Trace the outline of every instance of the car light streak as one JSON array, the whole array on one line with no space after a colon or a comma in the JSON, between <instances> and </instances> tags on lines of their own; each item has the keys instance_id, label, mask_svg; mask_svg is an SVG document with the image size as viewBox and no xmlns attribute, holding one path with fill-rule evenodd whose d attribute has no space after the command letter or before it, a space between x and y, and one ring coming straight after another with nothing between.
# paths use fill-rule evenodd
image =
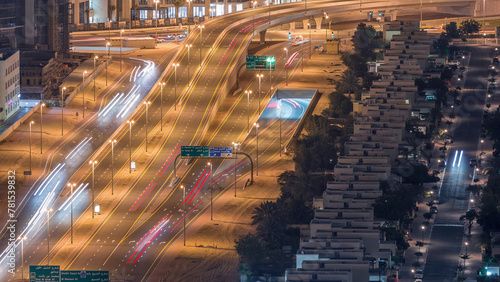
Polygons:
<instances>
[{"instance_id":1,"label":"car light streak","mask_svg":"<svg viewBox=\"0 0 500 282\"><path fill-rule=\"evenodd\" d=\"M295 60L299 53L297 52L296 52L292 54L287 61L284 66L288 68L288 66L289 68L294 60Z\"/></svg>"},{"instance_id":2,"label":"car light streak","mask_svg":"<svg viewBox=\"0 0 500 282\"><path fill-rule=\"evenodd\" d=\"M191 203L194 199L203 186L206 181L210 175L211 171L209 171L206 175L203 181L196 192L193 196L191 200L190 200L188 204L192 204Z\"/></svg>"},{"instance_id":3,"label":"car light streak","mask_svg":"<svg viewBox=\"0 0 500 282\"><path fill-rule=\"evenodd\" d=\"M41 195L46 186L47 186L54 177L65 165L66 164L62 164L60 167L59 164L58 164L52 173L46 178L35 192L34 195L35 197L37 194ZM39 191L43 191L39 193L38 193Z\"/></svg>"},{"instance_id":4,"label":"car light streak","mask_svg":"<svg viewBox=\"0 0 500 282\"><path fill-rule=\"evenodd\" d=\"M170 233L172 233L175 229L183 220L188 215L194 210L202 203L203 203L203 200L199 203L188 212L185 216L181 218L177 224L170 230Z\"/></svg>"},{"instance_id":5,"label":"car light streak","mask_svg":"<svg viewBox=\"0 0 500 282\"><path fill-rule=\"evenodd\" d=\"M456 160L458 155L458 149L457 151L456 149L455 154L453 162L453 165L451 166L455 167Z\"/></svg>"},{"instance_id":6,"label":"car light streak","mask_svg":"<svg viewBox=\"0 0 500 282\"><path fill-rule=\"evenodd\" d=\"M110 111L112 107L118 103L123 96L124 94L124 92L120 93L113 98L110 103L107 104L103 110L97 115L100 116L106 116L109 111Z\"/></svg>"},{"instance_id":7,"label":"car light streak","mask_svg":"<svg viewBox=\"0 0 500 282\"><path fill-rule=\"evenodd\" d=\"M187 202L186 201L190 198L192 194L196 189L196 188L200 182L203 178L205 174L207 171L208 170L204 169L202 174L200 178L198 180L196 184L189 194L188 197L186 197L183 203L183 204Z\"/></svg>"},{"instance_id":8,"label":"car light streak","mask_svg":"<svg viewBox=\"0 0 500 282\"><path fill-rule=\"evenodd\" d=\"M86 137L70 152L71 153L67 155L65 159L71 159L79 152L81 148L87 144L92 138L93 137Z\"/></svg>"},{"instance_id":9,"label":"car light streak","mask_svg":"<svg viewBox=\"0 0 500 282\"><path fill-rule=\"evenodd\" d=\"M128 105L124 107L125 111L123 111L123 113L119 116L122 118L124 117L127 112L131 109L132 105L134 105L134 104L140 97L139 93L138 95L137 93L133 98L128 104ZM118 115L117 116L118 118Z\"/></svg>"},{"instance_id":10,"label":"car light streak","mask_svg":"<svg viewBox=\"0 0 500 282\"><path fill-rule=\"evenodd\" d=\"M74 192L73 201L77 198L84 189L89 185L88 183L84 186L84 183L81 183L79 187ZM58 210L58 211L62 210L66 210L70 205L70 202L71 198L72 197L68 198ZM81 187L83 186L83 188Z\"/></svg>"},{"instance_id":11,"label":"car light streak","mask_svg":"<svg viewBox=\"0 0 500 282\"><path fill-rule=\"evenodd\" d=\"M461 150L460 157L459 158L458 167L460 167L461 162L463 154L463 150Z\"/></svg>"},{"instance_id":12,"label":"car light streak","mask_svg":"<svg viewBox=\"0 0 500 282\"><path fill-rule=\"evenodd\" d=\"M138 251L142 250L134 261L135 264L138 259L149 246L152 242L160 233L163 229L168 223L172 217L174 215L170 215L170 217L166 216L161 220L142 237L136 245L135 248L134 252L130 257L127 262L127 264L133 259L135 255Z\"/></svg>"}]
</instances>

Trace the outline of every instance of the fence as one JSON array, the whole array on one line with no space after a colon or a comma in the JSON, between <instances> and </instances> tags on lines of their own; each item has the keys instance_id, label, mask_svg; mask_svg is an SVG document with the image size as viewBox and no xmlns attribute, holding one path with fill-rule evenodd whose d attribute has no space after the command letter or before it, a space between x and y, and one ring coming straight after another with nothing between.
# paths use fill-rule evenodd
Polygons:
<instances>
[{"instance_id":1,"label":"fence","mask_svg":"<svg viewBox=\"0 0 500 282\"><path fill-rule=\"evenodd\" d=\"M39 103L29 111L13 124L6 130L1 134L0 135L0 141L2 141L5 139L16 129L30 117L35 112L40 108L40 104L42 103Z\"/></svg>"}]
</instances>

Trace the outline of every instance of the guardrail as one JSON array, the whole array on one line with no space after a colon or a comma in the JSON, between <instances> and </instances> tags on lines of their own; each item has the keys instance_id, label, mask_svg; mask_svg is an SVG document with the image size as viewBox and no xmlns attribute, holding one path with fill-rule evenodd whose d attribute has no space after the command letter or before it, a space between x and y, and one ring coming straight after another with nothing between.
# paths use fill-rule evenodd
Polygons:
<instances>
[{"instance_id":1,"label":"guardrail","mask_svg":"<svg viewBox=\"0 0 500 282\"><path fill-rule=\"evenodd\" d=\"M38 103L38 104L25 114L0 135L0 141L2 141L5 139L16 129L30 117L35 112L40 108L40 104L42 103Z\"/></svg>"}]
</instances>

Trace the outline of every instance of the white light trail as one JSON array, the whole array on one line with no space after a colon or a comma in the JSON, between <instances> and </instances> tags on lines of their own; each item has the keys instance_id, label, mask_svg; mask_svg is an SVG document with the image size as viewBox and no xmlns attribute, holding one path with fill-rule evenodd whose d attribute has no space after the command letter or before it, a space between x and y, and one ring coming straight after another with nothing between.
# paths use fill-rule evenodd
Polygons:
<instances>
[{"instance_id":1,"label":"white light trail","mask_svg":"<svg viewBox=\"0 0 500 282\"><path fill-rule=\"evenodd\" d=\"M52 173L49 174L49 175L43 182L35 192L34 195L35 197L38 193L40 196L45 188L55 176L65 165L66 164L62 164L62 166L58 166L61 164L58 164ZM38 192L41 190L41 191L39 194Z\"/></svg>"},{"instance_id":2,"label":"white light trail","mask_svg":"<svg viewBox=\"0 0 500 282\"><path fill-rule=\"evenodd\" d=\"M461 161L463 154L463 150L462 150L459 158L458 167L460 167Z\"/></svg>"},{"instance_id":3,"label":"white light trail","mask_svg":"<svg viewBox=\"0 0 500 282\"><path fill-rule=\"evenodd\" d=\"M458 149L457 151L456 149L453 163L453 167L455 167L456 160L458 155Z\"/></svg>"},{"instance_id":4,"label":"white light trail","mask_svg":"<svg viewBox=\"0 0 500 282\"><path fill-rule=\"evenodd\" d=\"M114 106L119 103L120 100L124 94L124 92L122 92L122 93L114 97L118 99L113 99L104 109L100 114L99 112L99 117L102 113L102 116L105 117Z\"/></svg>"}]
</instances>

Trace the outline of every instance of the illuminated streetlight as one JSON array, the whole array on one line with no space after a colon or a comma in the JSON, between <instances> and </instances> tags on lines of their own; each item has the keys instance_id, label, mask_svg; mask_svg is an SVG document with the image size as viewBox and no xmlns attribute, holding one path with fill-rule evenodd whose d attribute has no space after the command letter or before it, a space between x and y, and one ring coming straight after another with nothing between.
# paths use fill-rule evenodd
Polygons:
<instances>
[{"instance_id":1,"label":"illuminated streetlight","mask_svg":"<svg viewBox=\"0 0 500 282\"><path fill-rule=\"evenodd\" d=\"M259 154L259 130L259 125L258 123L254 123L254 125L256 129L256 156L257 156L256 160L256 165L257 171L256 169L256 174L258 177L258 172L259 164L258 166Z\"/></svg>"},{"instance_id":2,"label":"illuminated streetlight","mask_svg":"<svg viewBox=\"0 0 500 282\"><path fill-rule=\"evenodd\" d=\"M160 120L161 132L163 127L163 125L162 127L163 121L163 88L165 85L165 83L159 83L160 87L161 87L160 100L160 113L161 117Z\"/></svg>"},{"instance_id":3,"label":"illuminated streetlight","mask_svg":"<svg viewBox=\"0 0 500 282\"><path fill-rule=\"evenodd\" d=\"M122 57L122 49L123 45L122 34L124 32L123 28L120 32L120 73L122 70L122 62L123 64Z\"/></svg>"},{"instance_id":4,"label":"illuminated streetlight","mask_svg":"<svg viewBox=\"0 0 500 282\"><path fill-rule=\"evenodd\" d=\"M85 96L85 88L84 84L85 76L87 73L87 71L84 71L82 74L82 102L83 100L82 105L82 118L85 118L85 98L84 100Z\"/></svg>"},{"instance_id":5,"label":"illuminated streetlight","mask_svg":"<svg viewBox=\"0 0 500 282\"><path fill-rule=\"evenodd\" d=\"M30 174L31 176L32 166L32 147L31 145L32 141L31 143L32 128L32 124L34 124L34 121L31 121L29 124L30 128L29 139L30 158L29 157L30 161Z\"/></svg>"},{"instance_id":6,"label":"illuminated streetlight","mask_svg":"<svg viewBox=\"0 0 500 282\"><path fill-rule=\"evenodd\" d=\"M186 204L185 206L186 198L186 189L182 184L179 188L183 190L183 215L183 223L184 227L183 231L184 239L184 246L186 246L186 212Z\"/></svg>"},{"instance_id":7,"label":"illuminated streetlight","mask_svg":"<svg viewBox=\"0 0 500 282\"><path fill-rule=\"evenodd\" d=\"M214 171L213 173L212 163L210 162L208 162L207 165L210 166L211 178L210 196L211 196L210 204L211 206L211 220L213 220L213 179Z\"/></svg>"},{"instance_id":8,"label":"illuminated streetlight","mask_svg":"<svg viewBox=\"0 0 500 282\"><path fill-rule=\"evenodd\" d=\"M93 75L94 85L93 87L94 97L93 99L95 102L96 98L95 92L96 88L95 84L96 82L96 69L95 71L96 65L96 61L98 58L98 56L95 56L94 59L94 64Z\"/></svg>"},{"instance_id":9,"label":"illuminated streetlight","mask_svg":"<svg viewBox=\"0 0 500 282\"><path fill-rule=\"evenodd\" d=\"M155 5L155 17L156 21L155 34L155 47L157 46L158 38L158 6L159 0L156 0L154 1Z\"/></svg>"},{"instance_id":10,"label":"illuminated streetlight","mask_svg":"<svg viewBox=\"0 0 500 282\"><path fill-rule=\"evenodd\" d=\"M249 106L249 97L252 92L251 90L249 91L245 90L245 92L247 95L247 127L248 131L250 131L249 122L249 111L250 113Z\"/></svg>"},{"instance_id":11,"label":"illuminated streetlight","mask_svg":"<svg viewBox=\"0 0 500 282\"><path fill-rule=\"evenodd\" d=\"M118 141L116 140L109 140L109 143L111 143L112 153L111 157L112 159L112 165L111 167L112 177L111 181L112 183L111 189L112 193L113 196L114 192L114 144Z\"/></svg>"},{"instance_id":12,"label":"illuminated streetlight","mask_svg":"<svg viewBox=\"0 0 500 282\"><path fill-rule=\"evenodd\" d=\"M106 44L107 52L106 69L106 86L108 86L108 68L110 53L110 44L108 41Z\"/></svg>"},{"instance_id":13,"label":"illuminated streetlight","mask_svg":"<svg viewBox=\"0 0 500 282\"><path fill-rule=\"evenodd\" d=\"M257 76L259 80L259 84L258 99L259 99L258 106L258 114L260 117L260 112L261 96L261 79L262 79L264 75L262 74L257 74Z\"/></svg>"},{"instance_id":14,"label":"illuminated streetlight","mask_svg":"<svg viewBox=\"0 0 500 282\"><path fill-rule=\"evenodd\" d=\"M24 281L23 275L24 273L24 240L28 239L27 238L26 236L23 236L18 238L21 242L21 257L22 265L21 269L22 281Z\"/></svg>"},{"instance_id":15,"label":"illuminated streetlight","mask_svg":"<svg viewBox=\"0 0 500 282\"><path fill-rule=\"evenodd\" d=\"M236 142L232 142L234 150L234 183L234 192L235 192L234 196L236 197L236 190L237 176L236 172L237 174L236 160L237 162L237 153L238 147L240 144Z\"/></svg>"},{"instance_id":16,"label":"illuminated streetlight","mask_svg":"<svg viewBox=\"0 0 500 282\"><path fill-rule=\"evenodd\" d=\"M71 190L70 199L70 212L71 228L71 244L73 244L73 189L76 185L76 183L70 184L69 182L68 184L68 188L69 186Z\"/></svg>"},{"instance_id":17,"label":"illuminated streetlight","mask_svg":"<svg viewBox=\"0 0 500 282\"><path fill-rule=\"evenodd\" d=\"M63 117L64 103L64 92L66 89L66 87L63 87L61 93L61 136L63 136L63 122L64 124L63 119L64 121Z\"/></svg>"},{"instance_id":18,"label":"illuminated streetlight","mask_svg":"<svg viewBox=\"0 0 500 282\"><path fill-rule=\"evenodd\" d=\"M50 265L50 245L49 241L50 237L50 212L52 212L52 209L46 209L47 215L47 249L47 265Z\"/></svg>"},{"instance_id":19,"label":"illuminated streetlight","mask_svg":"<svg viewBox=\"0 0 500 282\"><path fill-rule=\"evenodd\" d=\"M176 96L177 90L177 74L176 76L177 71L177 67L181 66L180 65L179 63L175 63L173 64L174 68L174 110L176 110L177 98L177 94Z\"/></svg>"},{"instance_id":20,"label":"illuminated streetlight","mask_svg":"<svg viewBox=\"0 0 500 282\"><path fill-rule=\"evenodd\" d=\"M188 63L187 67L188 77L188 87L190 84L190 49L192 46L191 44L187 44L186 46L188 49Z\"/></svg>"},{"instance_id":21,"label":"illuminated streetlight","mask_svg":"<svg viewBox=\"0 0 500 282\"><path fill-rule=\"evenodd\" d=\"M146 153L148 150L147 151L148 146L147 146L148 144L148 110L149 106L151 103L150 101L146 102L145 100L143 103L146 107Z\"/></svg>"},{"instance_id":22,"label":"illuminated streetlight","mask_svg":"<svg viewBox=\"0 0 500 282\"><path fill-rule=\"evenodd\" d=\"M285 56L285 62L284 67L286 70L286 86L288 86L288 50L289 49L285 48L284 49L286 55Z\"/></svg>"},{"instance_id":23,"label":"illuminated streetlight","mask_svg":"<svg viewBox=\"0 0 500 282\"><path fill-rule=\"evenodd\" d=\"M133 120L130 120L126 122L129 124L129 166L130 164L129 168L129 172L130 174L132 169L131 160L131 127L134 123L134 121Z\"/></svg>"},{"instance_id":24,"label":"illuminated streetlight","mask_svg":"<svg viewBox=\"0 0 500 282\"><path fill-rule=\"evenodd\" d=\"M202 34L203 28L206 26L202 25L197 26L199 27L200 31L200 66L201 68L202 58L202 49L203 41L202 37L203 33Z\"/></svg>"},{"instance_id":25,"label":"illuminated streetlight","mask_svg":"<svg viewBox=\"0 0 500 282\"><path fill-rule=\"evenodd\" d=\"M41 154L43 154L42 151L42 141L43 141L42 139L43 125L42 121L43 117L43 108L45 105L45 103L41 103L40 108L40 143L41 141L40 150Z\"/></svg>"},{"instance_id":26,"label":"illuminated streetlight","mask_svg":"<svg viewBox=\"0 0 500 282\"><path fill-rule=\"evenodd\" d=\"M95 211L94 206L95 208L95 202L94 198L95 190L95 163L96 165L97 161L90 161L89 164L92 165L92 218L94 218Z\"/></svg>"}]
</instances>

